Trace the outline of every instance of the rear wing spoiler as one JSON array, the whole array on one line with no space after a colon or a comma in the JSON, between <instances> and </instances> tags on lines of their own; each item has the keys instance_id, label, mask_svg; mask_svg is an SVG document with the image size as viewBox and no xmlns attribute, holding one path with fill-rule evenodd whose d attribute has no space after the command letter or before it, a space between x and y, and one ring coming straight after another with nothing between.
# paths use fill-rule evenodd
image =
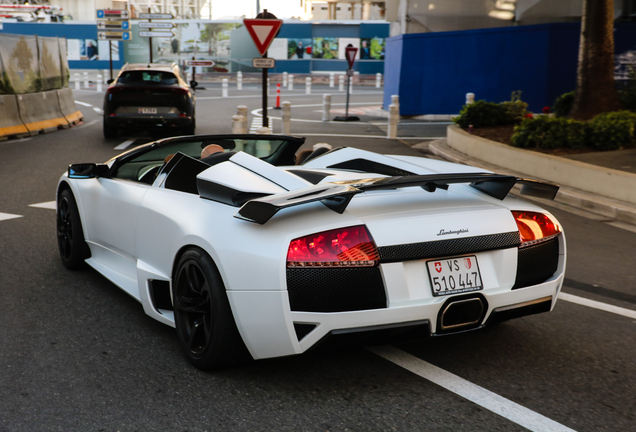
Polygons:
<instances>
[{"instance_id":1,"label":"rear wing spoiler","mask_svg":"<svg viewBox=\"0 0 636 432\"><path fill-rule=\"evenodd\" d=\"M255 199L246 202L234 216L238 218L263 225L268 221L280 210L299 205L319 201L329 208L341 214L345 211L354 195L368 191L394 189L409 187L420 187L429 192L433 192L438 188L446 190L450 184L463 183L468 183L474 188L496 199L503 200L517 182L522 185L521 194L546 199L554 199L559 188L558 185L540 181L518 178L513 176L485 173L462 173L458 174L440 174L399 176L324 183L288 192Z\"/></svg>"}]
</instances>

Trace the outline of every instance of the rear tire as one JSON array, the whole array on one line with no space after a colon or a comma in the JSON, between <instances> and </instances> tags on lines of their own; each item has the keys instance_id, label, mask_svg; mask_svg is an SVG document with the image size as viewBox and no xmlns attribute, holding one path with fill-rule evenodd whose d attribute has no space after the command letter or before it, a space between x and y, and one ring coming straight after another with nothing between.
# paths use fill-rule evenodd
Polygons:
<instances>
[{"instance_id":1,"label":"rear tire","mask_svg":"<svg viewBox=\"0 0 636 432\"><path fill-rule=\"evenodd\" d=\"M80 217L76 202L72 193L69 189L65 189L59 196L57 204L57 233L58 247L61 259L65 267L72 270L78 269L85 266L85 260L90 257L90 250L85 240Z\"/></svg>"},{"instance_id":2,"label":"rear tire","mask_svg":"<svg viewBox=\"0 0 636 432\"><path fill-rule=\"evenodd\" d=\"M182 255L177 264L173 279L173 294L176 331L181 345L189 361L196 367L202 370L211 370L233 366L250 358L246 348L238 331L229 303L223 282L214 262L204 251L198 248L190 248Z\"/></svg>"},{"instance_id":3,"label":"rear tire","mask_svg":"<svg viewBox=\"0 0 636 432\"><path fill-rule=\"evenodd\" d=\"M113 139L117 138L117 129L113 126L111 126L107 125L105 118L103 121L103 134L106 139Z\"/></svg>"},{"instance_id":4,"label":"rear tire","mask_svg":"<svg viewBox=\"0 0 636 432\"><path fill-rule=\"evenodd\" d=\"M196 118L193 117L192 124L192 125L183 129L183 133L186 135L195 135L196 123Z\"/></svg>"}]
</instances>

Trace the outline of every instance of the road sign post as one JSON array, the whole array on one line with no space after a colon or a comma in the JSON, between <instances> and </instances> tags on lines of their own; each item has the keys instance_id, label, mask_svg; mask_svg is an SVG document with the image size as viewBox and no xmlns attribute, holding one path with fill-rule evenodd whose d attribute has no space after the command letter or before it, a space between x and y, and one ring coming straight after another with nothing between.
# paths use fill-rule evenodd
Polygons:
<instances>
[{"instance_id":1,"label":"road sign post","mask_svg":"<svg viewBox=\"0 0 636 432\"><path fill-rule=\"evenodd\" d=\"M345 53L348 63L349 67L346 74L347 76L347 85L346 104L345 117L339 116L335 118L334 117L334 121L360 121L359 117L355 116L349 116L348 112L349 108L350 86L350 81L353 74L353 66L358 49L349 44L345 49Z\"/></svg>"},{"instance_id":2,"label":"road sign post","mask_svg":"<svg viewBox=\"0 0 636 432\"><path fill-rule=\"evenodd\" d=\"M253 59L253 67L260 67L256 65L260 63L262 70L262 97L263 127L269 127L267 108L267 88L268 68L273 67L272 63L273 59L267 59L267 51L273 40L278 33L282 24L282 20L278 20L275 15L268 12L265 8L262 13L258 14L257 19L244 19L243 21L258 50L263 59Z\"/></svg>"},{"instance_id":3,"label":"road sign post","mask_svg":"<svg viewBox=\"0 0 636 432\"><path fill-rule=\"evenodd\" d=\"M139 23L139 28L150 28L148 29L159 28L166 29L174 27L174 23L153 23L152 20L157 19L163 20L168 19L172 19L175 17L171 14L163 13L151 13L151 8L148 6L148 13L142 13L138 14L138 19L147 19L149 22ZM170 31L161 31L157 32L149 31L139 31L139 37L149 37L149 63L153 63L152 44L152 37L170 37L174 36L174 33Z\"/></svg>"}]
</instances>

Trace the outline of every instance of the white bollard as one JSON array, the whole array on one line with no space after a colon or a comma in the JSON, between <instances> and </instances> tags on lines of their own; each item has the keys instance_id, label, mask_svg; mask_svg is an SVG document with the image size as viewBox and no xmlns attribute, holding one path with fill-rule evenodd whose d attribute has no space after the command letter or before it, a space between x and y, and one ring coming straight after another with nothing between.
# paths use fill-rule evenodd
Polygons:
<instances>
[{"instance_id":1,"label":"white bollard","mask_svg":"<svg viewBox=\"0 0 636 432\"><path fill-rule=\"evenodd\" d=\"M288 91L292 91L293 90L293 86L294 82L293 83L294 77L293 73L288 76Z\"/></svg>"},{"instance_id":2,"label":"white bollard","mask_svg":"<svg viewBox=\"0 0 636 432\"><path fill-rule=\"evenodd\" d=\"M223 98L227 98L228 96L228 92L229 82L227 78L223 78L225 79L222 79L222 96Z\"/></svg>"},{"instance_id":3,"label":"white bollard","mask_svg":"<svg viewBox=\"0 0 636 432\"><path fill-rule=\"evenodd\" d=\"M474 103L475 98L475 94L473 93L467 93L466 96L466 105L468 105Z\"/></svg>"},{"instance_id":4,"label":"white bollard","mask_svg":"<svg viewBox=\"0 0 636 432\"><path fill-rule=\"evenodd\" d=\"M232 133L235 134L243 134L243 127L244 117L240 115L236 115L232 116Z\"/></svg>"},{"instance_id":5,"label":"white bollard","mask_svg":"<svg viewBox=\"0 0 636 432\"><path fill-rule=\"evenodd\" d=\"M98 74L96 80L96 91L98 92L102 92L102 84L103 76L100 74Z\"/></svg>"},{"instance_id":6,"label":"white bollard","mask_svg":"<svg viewBox=\"0 0 636 432\"><path fill-rule=\"evenodd\" d=\"M344 87L345 83L345 77L344 75L340 75L339 78L339 91L341 91L341 92L345 91Z\"/></svg>"},{"instance_id":7,"label":"white bollard","mask_svg":"<svg viewBox=\"0 0 636 432\"><path fill-rule=\"evenodd\" d=\"M380 88L381 87L382 75L381 73L377 73L376 76L376 88Z\"/></svg>"},{"instance_id":8,"label":"white bollard","mask_svg":"<svg viewBox=\"0 0 636 432\"><path fill-rule=\"evenodd\" d=\"M186 77L188 84L192 81L192 74L191 72L187 72L186 75Z\"/></svg>"},{"instance_id":9,"label":"white bollard","mask_svg":"<svg viewBox=\"0 0 636 432\"><path fill-rule=\"evenodd\" d=\"M270 96L270 78L267 78L267 96Z\"/></svg>"},{"instance_id":10,"label":"white bollard","mask_svg":"<svg viewBox=\"0 0 636 432\"><path fill-rule=\"evenodd\" d=\"M331 95L329 94L324 94L323 97L323 108L322 121L325 122L331 121L330 120L331 97Z\"/></svg>"},{"instance_id":11,"label":"white bollard","mask_svg":"<svg viewBox=\"0 0 636 432\"><path fill-rule=\"evenodd\" d=\"M391 95L391 104L393 104L397 106L399 110L399 95Z\"/></svg>"},{"instance_id":12,"label":"white bollard","mask_svg":"<svg viewBox=\"0 0 636 432\"><path fill-rule=\"evenodd\" d=\"M240 72L237 72L237 90L242 90L242 82L243 78L242 76L242 72L238 71Z\"/></svg>"},{"instance_id":13,"label":"white bollard","mask_svg":"<svg viewBox=\"0 0 636 432\"><path fill-rule=\"evenodd\" d=\"M387 130L387 138L391 139L395 139L397 136L397 129L399 117L399 107L395 104L391 104L389 107L389 122Z\"/></svg>"},{"instance_id":14,"label":"white bollard","mask_svg":"<svg viewBox=\"0 0 636 432\"><path fill-rule=\"evenodd\" d=\"M85 71L83 75L84 79L84 88L87 89L89 88L89 79L87 71L86 73Z\"/></svg>"},{"instance_id":15,"label":"white bollard","mask_svg":"<svg viewBox=\"0 0 636 432\"><path fill-rule=\"evenodd\" d=\"M281 105L282 105L282 119L283 127L282 134L285 135L289 135L291 134L290 130L291 118L291 102L287 101L283 101Z\"/></svg>"},{"instance_id":16,"label":"white bollard","mask_svg":"<svg viewBox=\"0 0 636 432\"><path fill-rule=\"evenodd\" d=\"M256 130L256 134L272 134L271 129L268 127L261 127Z\"/></svg>"},{"instance_id":17,"label":"white bollard","mask_svg":"<svg viewBox=\"0 0 636 432\"><path fill-rule=\"evenodd\" d=\"M332 88L334 87L335 79L335 75L332 71L329 75L329 87Z\"/></svg>"},{"instance_id":18,"label":"white bollard","mask_svg":"<svg viewBox=\"0 0 636 432\"><path fill-rule=\"evenodd\" d=\"M282 86L285 87L287 86L288 80L288 74L287 72L283 72L283 79Z\"/></svg>"},{"instance_id":19,"label":"white bollard","mask_svg":"<svg viewBox=\"0 0 636 432\"><path fill-rule=\"evenodd\" d=\"M306 77L305 82L306 83L305 94L309 95L310 93L311 95L311 77Z\"/></svg>"},{"instance_id":20,"label":"white bollard","mask_svg":"<svg viewBox=\"0 0 636 432\"><path fill-rule=\"evenodd\" d=\"M79 73L75 73L74 76L75 86L75 90L80 90L81 83L80 79L80 75Z\"/></svg>"},{"instance_id":21,"label":"white bollard","mask_svg":"<svg viewBox=\"0 0 636 432\"><path fill-rule=\"evenodd\" d=\"M242 133L247 134L248 128L248 107L244 105L239 105L241 106L237 106L237 115L242 117Z\"/></svg>"},{"instance_id":22,"label":"white bollard","mask_svg":"<svg viewBox=\"0 0 636 432\"><path fill-rule=\"evenodd\" d=\"M352 94L353 92L353 77L351 77L349 81L349 94Z\"/></svg>"}]
</instances>

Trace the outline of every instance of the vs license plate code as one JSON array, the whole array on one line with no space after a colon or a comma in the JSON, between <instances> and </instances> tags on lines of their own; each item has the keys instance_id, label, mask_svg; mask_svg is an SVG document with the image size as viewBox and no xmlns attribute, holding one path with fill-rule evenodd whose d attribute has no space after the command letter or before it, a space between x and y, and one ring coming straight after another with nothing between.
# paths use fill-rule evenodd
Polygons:
<instances>
[{"instance_id":1,"label":"vs license plate code","mask_svg":"<svg viewBox=\"0 0 636 432\"><path fill-rule=\"evenodd\" d=\"M459 293L475 291L483 289L482 281L476 256L472 256L458 257L427 261L427 268L434 297Z\"/></svg>"},{"instance_id":2,"label":"vs license plate code","mask_svg":"<svg viewBox=\"0 0 636 432\"><path fill-rule=\"evenodd\" d=\"M139 108L139 114L157 114L157 108Z\"/></svg>"}]
</instances>

